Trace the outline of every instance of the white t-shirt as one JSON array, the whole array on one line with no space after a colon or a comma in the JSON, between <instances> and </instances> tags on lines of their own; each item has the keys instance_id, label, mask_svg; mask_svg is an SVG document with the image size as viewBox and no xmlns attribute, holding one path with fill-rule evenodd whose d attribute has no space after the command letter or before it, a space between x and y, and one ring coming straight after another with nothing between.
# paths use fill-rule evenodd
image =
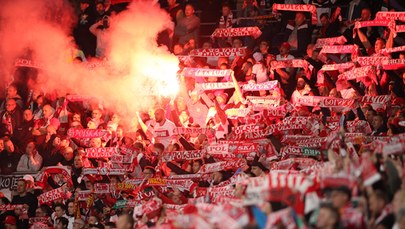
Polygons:
<instances>
[{"instance_id":1,"label":"white t-shirt","mask_svg":"<svg viewBox=\"0 0 405 229\"><path fill-rule=\"evenodd\" d=\"M256 83L260 83L267 82L268 80L267 71L265 67L260 63L256 63L252 68L252 74L255 74L256 78Z\"/></svg>"},{"instance_id":2,"label":"white t-shirt","mask_svg":"<svg viewBox=\"0 0 405 229\"><path fill-rule=\"evenodd\" d=\"M176 127L174 123L169 120L166 119L165 123L164 123L161 127L159 123L156 123L156 121L152 121L150 125L152 128L153 126L153 134L156 141L161 143L166 147L168 146L172 138L173 132Z\"/></svg>"}]
</instances>

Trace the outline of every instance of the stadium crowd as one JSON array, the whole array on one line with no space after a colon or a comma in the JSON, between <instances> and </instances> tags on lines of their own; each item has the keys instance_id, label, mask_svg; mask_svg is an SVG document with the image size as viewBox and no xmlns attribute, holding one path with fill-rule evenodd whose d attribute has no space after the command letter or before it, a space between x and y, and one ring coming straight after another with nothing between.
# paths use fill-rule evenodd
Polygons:
<instances>
[{"instance_id":1,"label":"stadium crowd","mask_svg":"<svg viewBox=\"0 0 405 229\"><path fill-rule=\"evenodd\" d=\"M405 11L391 1L287 0L283 1L247 0L224 3L215 9L223 14L217 18L216 29L209 40L199 38L201 21L194 8L203 3L168 0L161 5L170 15L174 24L173 30L162 31L157 39L160 45L166 45L179 59L179 80L181 91L175 99L163 99L148 111L141 111L135 115L137 126L132 128L130 122L134 117L127 117L103 105L103 99L56 91L45 91L33 80L40 70L33 67L16 67L15 80L8 85L0 105L0 174L2 191L0 201L0 228L120 228L316 228L320 229L343 228L405 228L405 187L402 182L404 177L405 125L405 53L404 31ZM73 54L72 61L83 62L96 58L105 60L105 31L109 26L109 17L121 12L122 3L81 0L79 17L73 35L79 51ZM27 79L28 84L19 82L16 77Z\"/></svg>"}]
</instances>

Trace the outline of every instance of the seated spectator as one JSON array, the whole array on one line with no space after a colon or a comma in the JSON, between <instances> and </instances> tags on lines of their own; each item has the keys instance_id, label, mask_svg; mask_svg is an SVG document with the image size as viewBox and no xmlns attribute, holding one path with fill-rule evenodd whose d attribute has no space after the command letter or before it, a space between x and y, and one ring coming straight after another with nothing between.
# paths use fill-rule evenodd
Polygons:
<instances>
[{"instance_id":1,"label":"seated spectator","mask_svg":"<svg viewBox=\"0 0 405 229\"><path fill-rule=\"evenodd\" d=\"M38 172L42 165L42 158L40 154L38 152L34 141L30 141L26 146L25 153L21 157L18 163L17 167L17 171L20 172L29 172L27 173L34 172Z\"/></svg>"}]
</instances>

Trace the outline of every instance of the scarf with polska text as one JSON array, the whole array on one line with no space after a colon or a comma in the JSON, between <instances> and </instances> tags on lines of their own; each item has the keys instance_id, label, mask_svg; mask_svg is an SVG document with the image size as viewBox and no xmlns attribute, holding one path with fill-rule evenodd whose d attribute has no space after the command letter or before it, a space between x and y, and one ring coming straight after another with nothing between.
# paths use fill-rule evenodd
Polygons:
<instances>
[{"instance_id":1,"label":"scarf with polska text","mask_svg":"<svg viewBox=\"0 0 405 229\"><path fill-rule=\"evenodd\" d=\"M211 37L214 38L221 38L236 37L251 36L256 39L257 38L262 34L262 33L258 27L256 26L252 27L248 27L232 28L218 28L212 33Z\"/></svg>"},{"instance_id":2,"label":"scarf with polska text","mask_svg":"<svg viewBox=\"0 0 405 229\"><path fill-rule=\"evenodd\" d=\"M375 19L378 20L394 20L405 21L405 12L392 12L381 11L377 12Z\"/></svg>"},{"instance_id":3,"label":"scarf with polska text","mask_svg":"<svg viewBox=\"0 0 405 229\"><path fill-rule=\"evenodd\" d=\"M345 37L343 36L338 36L340 37L321 38L317 39L315 46L315 49L322 48L324 46L342 45L346 43L347 41Z\"/></svg>"},{"instance_id":4,"label":"scarf with polska text","mask_svg":"<svg viewBox=\"0 0 405 229\"><path fill-rule=\"evenodd\" d=\"M318 20L317 19L317 15L316 8L314 5L308 4L278 4L274 3L272 7L272 11L276 13L278 11L291 11L306 12L310 12L311 14L311 20L312 24L317 24Z\"/></svg>"}]
</instances>

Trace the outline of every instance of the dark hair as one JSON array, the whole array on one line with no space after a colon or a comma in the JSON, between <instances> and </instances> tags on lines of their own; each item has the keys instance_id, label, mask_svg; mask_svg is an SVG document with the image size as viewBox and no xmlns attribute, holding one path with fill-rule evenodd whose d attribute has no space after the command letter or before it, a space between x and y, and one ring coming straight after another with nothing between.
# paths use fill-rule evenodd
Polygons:
<instances>
[{"instance_id":1,"label":"dark hair","mask_svg":"<svg viewBox=\"0 0 405 229\"><path fill-rule=\"evenodd\" d=\"M54 209L56 209L56 207L60 207L64 210L66 210L65 205L60 203L56 203L54 206Z\"/></svg>"},{"instance_id":2,"label":"dark hair","mask_svg":"<svg viewBox=\"0 0 405 229\"><path fill-rule=\"evenodd\" d=\"M161 150L164 151L165 147L162 143L156 143L152 146L155 146L153 147Z\"/></svg>"},{"instance_id":3,"label":"dark hair","mask_svg":"<svg viewBox=\"0 0 405 229\"><path fill-rule=\"evenodd\" d=\"M63 217L58 217L56 220L62 223L63 226L67 227L69 223L69 220L67 218Z\"/></svg>"},{"instance_id":4,"label":"dark hair","mask_svg":"<svg viewBox=\"0 0 405 229\"><path fill-rule=\"evenodd\" d=\"M339 228L340 220L340 214L338 210L329 203L321 203L320 208L320 209L323 208L329 210L331 214L331 216L335 218L335 225L334 223L333 228Z\"/></svg>"},{"instance_id":5,"label":"dark hair","mask_svg":"<svg viewBox=\"0 0 405 229\"><path fill-rule=\"evenodd\" d=\"M109 222L105 223L105 226L108 226L114 228L116 227L116 224L113 222Z\"/></svg>"}]
</instances>

